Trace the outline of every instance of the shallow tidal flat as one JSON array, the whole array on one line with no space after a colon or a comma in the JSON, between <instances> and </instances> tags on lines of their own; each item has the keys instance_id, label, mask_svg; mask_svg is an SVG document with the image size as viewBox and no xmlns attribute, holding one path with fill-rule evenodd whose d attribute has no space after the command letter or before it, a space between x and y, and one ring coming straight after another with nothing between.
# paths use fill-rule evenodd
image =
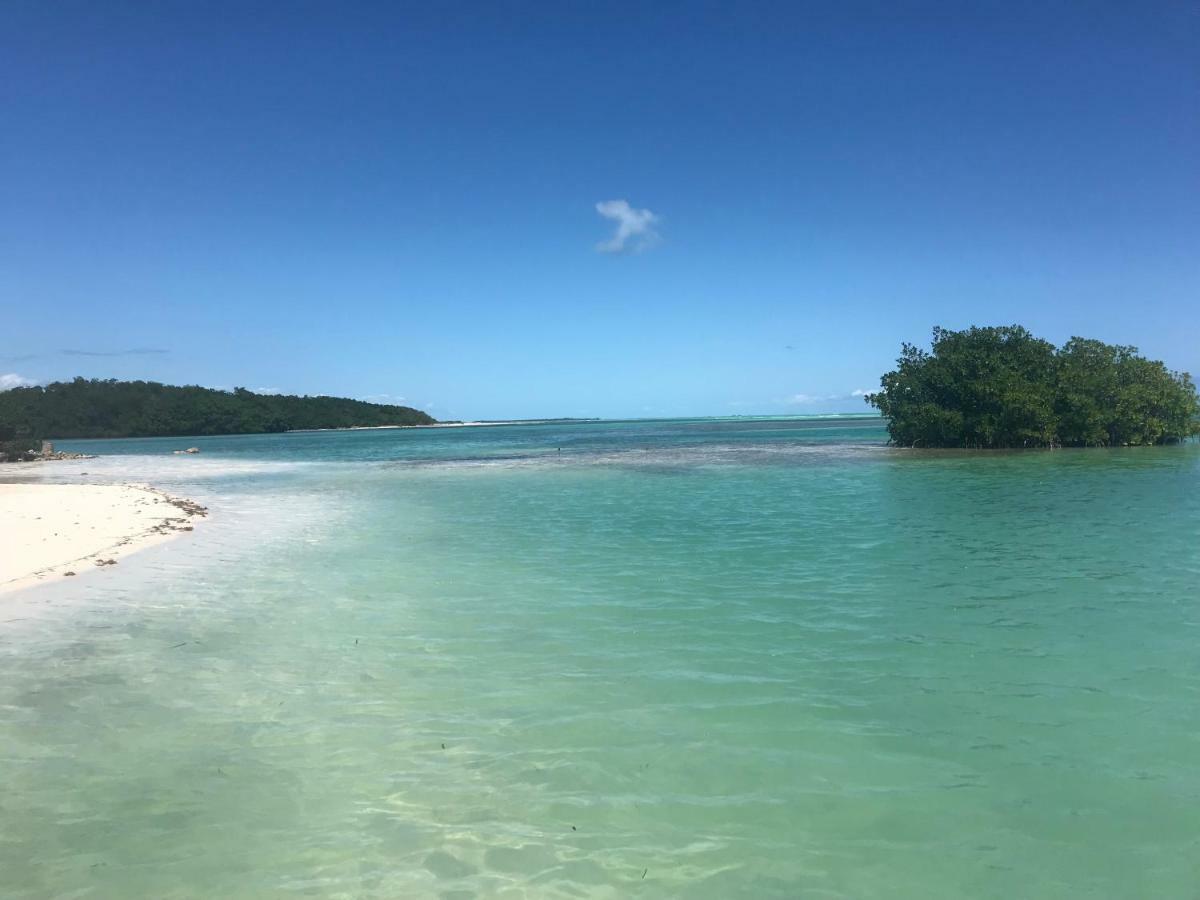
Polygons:
<instances>
[{"instance_id":1,"label":"shallow tidal flat","mask_svg":"<svg viewBox=\"0 0 1200 900\"><path fill-rule=\"evenodd\" d=\"M1190 897L1200 880L1200 674L1194 653L1200 628L1200 447L1022 453L924 453L886 449L877 420L704 420L207 439L196 459L165 458L155 441L81 442L68 448L106 454L87 468L111 479L137 477L208 505L216 515L186 541L133 556L109 577L36 588L4 601L26 604L0 628L0 741L6 784L0 803L0 864L6 896L681 897Z\"/></svg>"}]
</instances>

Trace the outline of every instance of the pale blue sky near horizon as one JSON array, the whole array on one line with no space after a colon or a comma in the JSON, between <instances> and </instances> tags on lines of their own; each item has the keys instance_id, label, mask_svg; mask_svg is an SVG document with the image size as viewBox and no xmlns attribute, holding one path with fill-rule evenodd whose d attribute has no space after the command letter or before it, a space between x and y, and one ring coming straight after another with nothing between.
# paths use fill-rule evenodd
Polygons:
<instances>
[{"instance_id":1,"label":"pale blue sky near horizon","mask_svg":"<svg viewBox=\"0 0 1200 900\"><path fill-rule=\"evenodd\" d=\"M932 327L1019 323L1058 343L1075 334L1134 345L1173 368L1200 371L1200 8L1193 3L661 3L620 7L555 3L20 3L0 5L0 384L87 375L349 396L409 403L442 418L765 414L866 410L855 393L875 387L905 341L927 342Z\"/></svg>"}]
</instances>

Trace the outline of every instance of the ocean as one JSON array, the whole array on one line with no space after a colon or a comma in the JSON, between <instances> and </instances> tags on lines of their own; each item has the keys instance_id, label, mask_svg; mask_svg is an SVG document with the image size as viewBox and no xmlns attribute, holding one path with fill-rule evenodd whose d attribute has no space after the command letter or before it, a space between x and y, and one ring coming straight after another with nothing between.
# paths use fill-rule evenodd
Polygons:
<instances>
[{"instance_id":1,"label":"ocean","mask_svg":"<svg viewBox=\"0 0 1200 900\"><path fill-rule=\"evenodd\" d=\"M932 452L890 448L877 417L803 417L573 423L59 443L100 457L29 469L44 481L144 481L209 505L212 514L192 535L127 558L119 570L39 587L0 604L0 892L4 897L689 898L1195 898L1200 867L1200 446L1022 452Z\"/></svg>"}]
</instances>

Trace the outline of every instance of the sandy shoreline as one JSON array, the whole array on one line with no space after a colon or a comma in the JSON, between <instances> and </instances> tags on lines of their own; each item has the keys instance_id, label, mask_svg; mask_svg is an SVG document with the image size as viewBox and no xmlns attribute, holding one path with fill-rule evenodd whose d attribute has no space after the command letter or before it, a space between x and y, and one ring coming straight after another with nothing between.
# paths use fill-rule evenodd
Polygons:
<instances>
[{"instance_id":1,"label":"sandy shoreline","mask_svg":"<svg viewBox=\"0 0 1200 900\"><path fill-rule=\"evenodd\" d=\"M106 571L127 555L192 530L197 519L206 515L203 507L147 487L129 485L0 483L0 595L41 583Z\"/></svg>"}]
</instances>

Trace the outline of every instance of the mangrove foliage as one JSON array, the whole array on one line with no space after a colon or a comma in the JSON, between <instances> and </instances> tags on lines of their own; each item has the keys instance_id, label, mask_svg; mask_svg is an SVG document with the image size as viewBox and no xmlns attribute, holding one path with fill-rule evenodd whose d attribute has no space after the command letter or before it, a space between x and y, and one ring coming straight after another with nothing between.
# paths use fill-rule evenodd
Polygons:
<instances>
[{"instance_id":1,"label":"mangrove foliage","mask_svg":"<svg viewBox=\"0 0 1200 900\"><path fill-rule=\"evenodd\" d=\"M973 327L962 331L934 328L931 351L905 342L895 370L882 376L880 391L865 396L887 419L892 443L913 447L1000 448L1078 446L1106 447L1173 443L1200 433L1200 399L1190 375L1169 370L1163 363L1143 358L1135 348L1075 337L1059 348L1016 325L1001 327Z\"/></svg>"}]
</instances>

